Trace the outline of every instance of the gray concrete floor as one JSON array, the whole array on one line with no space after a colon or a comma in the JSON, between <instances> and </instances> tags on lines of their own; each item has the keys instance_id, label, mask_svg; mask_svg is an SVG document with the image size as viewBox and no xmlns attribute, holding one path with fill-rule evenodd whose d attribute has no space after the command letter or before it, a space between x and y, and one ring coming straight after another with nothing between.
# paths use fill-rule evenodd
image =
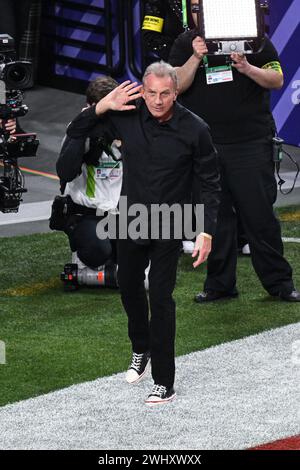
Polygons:
<instances>
[{"instance_id":1,"label":"gray concrete floor","mask_svg":"<svg viewBox=\"0 0 300 470\"><path fill-rule=\"evenodd\" d=\"M40 144L37 158L32 158L20 159L20 166L24 166L35 169L52 173L56 173L55 166L61 144L67 124L80 112L85 103L85 96L54 89L39 86L25 93L24 101L29 107L29 111L27 115L20 119L20 123L27 132L36 132L40 141Z\"/></svg>"}]
</instances>

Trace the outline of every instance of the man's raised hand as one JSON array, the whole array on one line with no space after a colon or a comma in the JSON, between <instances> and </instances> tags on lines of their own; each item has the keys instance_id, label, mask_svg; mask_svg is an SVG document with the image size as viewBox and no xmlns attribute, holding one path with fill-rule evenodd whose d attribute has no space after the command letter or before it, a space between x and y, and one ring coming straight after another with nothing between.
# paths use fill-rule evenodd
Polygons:
<instances>
[{"instance_id":1,"label":"man's raised hand","mask_svg":"<svg viewBox=\"0 0 300 470\"><path fill-rule=\"evenodd\" d=\"M107 95L98 102L96 106L96 114L99 115L104 113L110 110L115 111L127 111L132 110L136 108L136 106L128 103L134 101L142 96L141 92L142 85L138 85L137 82L132 82L129 80L127 80L113 90Z\"/></svg>"}]
</instances>

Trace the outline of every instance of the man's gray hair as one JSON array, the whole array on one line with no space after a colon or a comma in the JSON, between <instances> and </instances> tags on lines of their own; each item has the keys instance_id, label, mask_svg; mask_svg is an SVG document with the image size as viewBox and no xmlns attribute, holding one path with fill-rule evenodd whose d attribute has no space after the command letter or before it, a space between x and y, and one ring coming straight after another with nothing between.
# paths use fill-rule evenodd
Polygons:
<instances>
[{"instance_id":1,"label":"man's gray hair","mask_svg":"<svg viewBox=\"0 0 300 470\"><path fill-rule=\"evenodd\" d=\"M147 67L143 76L143 84L145 84L145 80L148 76L152 74L156 76L157 77L170 77L173 82L175 90L179 89L178 88L178 78L177 73L175 68L169 64L163 61L159 61L161 62L156 62L151 64Z\"/></svg>"}]
</instances>

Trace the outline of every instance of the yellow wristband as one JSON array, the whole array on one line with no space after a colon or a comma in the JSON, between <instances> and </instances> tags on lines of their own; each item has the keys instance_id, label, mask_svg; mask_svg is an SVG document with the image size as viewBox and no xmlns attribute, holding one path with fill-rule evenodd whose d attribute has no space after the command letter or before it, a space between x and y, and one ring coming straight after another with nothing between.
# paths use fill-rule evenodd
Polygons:
<instances>
[{"instance_id":1,"label":"yellow wristband","mask_svg":"<svg viewBox=\"0 0 300 470\"><path fill-rule=\"evenodd\" d=\"M147 30L156 32L161 33L163 29L164 19L159 17L149 16L145 16L144 19L142 27L143 30Z\"/></svg>"}]
</instances>

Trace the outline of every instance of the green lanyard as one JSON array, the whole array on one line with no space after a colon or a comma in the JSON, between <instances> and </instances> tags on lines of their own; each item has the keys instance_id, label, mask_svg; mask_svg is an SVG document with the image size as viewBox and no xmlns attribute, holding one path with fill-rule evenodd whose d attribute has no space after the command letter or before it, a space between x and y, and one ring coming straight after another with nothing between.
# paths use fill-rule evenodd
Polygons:
<instances>
[{"instance_id":1,"label":"green lanyard","mask_svg":"<svg viewBox=\"0 0 300 470\"><path fill-rule=\"evenodd\" d=\"M182 0L182 16L183 26L186 31L188 28L188 23L187 6L187 2L186 0Z\"/></svg>"},{"instance_id":2,"label":"green lanyard","mask_svg":"<svg viewBox=\"0 0 300 470\"><path fill-rule=\"evenodd\" d=\"M187 6L187 0L182 0L182 16L183 26L186 31L189 27L188 23ZM208 61L207 56L204 56L203 59L203 63L205 67L208 67Z\"/></svg>"}]
</instances>

